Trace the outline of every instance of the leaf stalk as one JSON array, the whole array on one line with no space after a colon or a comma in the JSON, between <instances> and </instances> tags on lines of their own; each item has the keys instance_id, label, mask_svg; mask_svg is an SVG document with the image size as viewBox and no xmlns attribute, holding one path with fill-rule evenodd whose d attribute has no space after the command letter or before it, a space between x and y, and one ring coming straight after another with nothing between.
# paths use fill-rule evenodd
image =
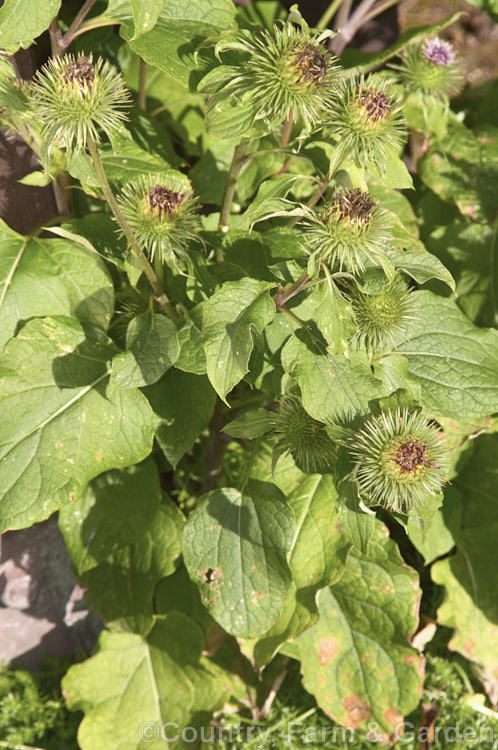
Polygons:
<instances>
[{"instance_id":1,"label":"leaf stalk","mask_svg":"<svg viewBox=\"0 0 498 750\"><path fill-rule=\"evenodd\" d=\"M230 213L237 181L242 167L244 163L250 140L247 138L242 138L239 144L235 146L233 155L227 178L223 195L219 223L219 230L225 235L229 230ZM223 262L223 253L221 248L217 248L216 257L217 262Z\"/></svg>"}]
</instances>

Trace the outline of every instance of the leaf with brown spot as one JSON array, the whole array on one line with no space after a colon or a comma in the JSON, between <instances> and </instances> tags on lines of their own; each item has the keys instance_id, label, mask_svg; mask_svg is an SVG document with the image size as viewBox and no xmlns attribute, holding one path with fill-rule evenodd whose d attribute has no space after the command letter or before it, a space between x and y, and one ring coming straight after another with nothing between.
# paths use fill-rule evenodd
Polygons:
<instances>
[{"instance_id":1,"label":"leaf with brown spot","mask_svg":"<svg viewBox=\"0 0 498 750\"><path fill-rule=\"evenodd\" d=\"M363 722L371 716L371 710L367 704L360 698L356 695L352 694L347 696L343 699L342 703L347 715L346 721L344 723L345 725L354 729L358 729Z\"/></svg>"},{"instance_id":2,"label":"leaf with brown spot","mask_svg":"<svg viewBox=\"0 0 498 750\"><path fill-rule=\"evenodd\" d=\"M183 552L186 567L192 580L197 584L204 604L213 618L230 634L242 637L255 637L267 631L279 617L292 581L291 573L286 558L294 532L293 516L284 496L275 485L250 479L248 487L243 493L233 488L219 489L206 494L189 517L183 537Z\"/></svg>"},{"instance_id":3,"label":"leaf with brown spot","mask_svg":"<svg viewBox=\"0 0 498 750\"><path fill-rule=\"evenodd\" d=\"M338 646L337 639L333 638L325 638L320 641L318 652L319 661L322 666L326 666L331 662L338 650Z\"/></svg>"},{"instance_id":4,"label":"leaf with brown spot","mask_svg":"<svg viewBox=\"0 0 498 750\"><path fill-rule=\"evenodd\" d=\"M64 505L81 497L89 481L106 470L127 467L145 459L151 451L154 425L152 410L143 394L137 388L109 394L107 364L117 350L113 343L99 330L82 325L73 318L62 317L36 318L28 321L16 338L11 339L0 363L0 402L3 417L0 423L0 530L23 528L44 520Z\"/></svg>"},{"instance_id":5,"label":"leaf with brown spot","mask_svg":"<svg viewBox=\"0 0 498 750\"><path fill-rule=\"evenodd\" d=\"M259 666L267 664L281 644L295 637L316 622L318 615L316 603L317 590L335 581L342 575L351 543L338 527L337 491L331 475L306 475L296 489L288 495L287 502L294 514L296 526L291 546L289 561L294 580L288 591L282 612L276 624L254 644L243 645L243 649L248 648Z\"/></svg>"},{"instance_id":6,"label":"leaf with brown spot","mask_svg":"<svg viewBox=\"0 0 498 750\"><path fill-rule=\"evenodd\" d=\"M371 719L387 737L393 735L393 719L410 713L420 701L420 677L418 670L423 660L409 645L408 635L416 629L417 616L414 610L420 591L414 587L417 577L415 571L403 563L397 546L385 533L385 527L378 523L372 536L368 557L353 548L350 553L343 576L333 585L322 590L318 595L319 622L282 648L282 652L300 660L305 688L312 693L325 713L340 724L366 730ZM327 658L327 650L333 642L335 647L332 659Z\"/></svg>"},{"instance_id":7,"label":"leaf with brown spot","mask_svg":"<svg viewBox=\"0 0 498 750\"><path fill-rule=\"evenodd\" d=\"M438 622L455 629L449 644L450 648L459 651L469 658L483 663L494 676L498 676L498 600L496 594L496 541L498 537L498 496L496 490L498 479L498 435L482 435L473 442L474 450L464 468L453 482L466 501L462 504L462 515L458 527L454 529L457 552L454 556L438 562L432 566L432 577L435 582L446 587L446 599L438 611Z\"/></svg>"}]
</instances>

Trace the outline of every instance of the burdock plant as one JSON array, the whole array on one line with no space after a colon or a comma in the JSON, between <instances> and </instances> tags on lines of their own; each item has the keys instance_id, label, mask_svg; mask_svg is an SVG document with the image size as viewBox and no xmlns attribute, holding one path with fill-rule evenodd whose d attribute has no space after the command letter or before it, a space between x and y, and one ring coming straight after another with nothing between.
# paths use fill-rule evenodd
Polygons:
<instances>
[{"instance_id":1,"label":"burdock plant","mask_svg":"<svg viewBox=\"0 0 498 750\"><path fill-rule=\"evenodd\" d=\"M442 40L438 36L411 44L406 51L399 65L392 66L398 73L402 83L409 91L418 92L423 95L444 98L453 96L459 92L465 81L462 65L450 43Z\"/></svg>"},{"instance_id":2,"label":"burdock plant","mask_svg":"<svg viewBox=\"0 0 498 750\"><path fill-rule=\"evenodd\" d=\"M283 399L274 420L274 433L278 439L274 449L277 455L288 453L292 456L298 468L307 473L326 473L332 471L337 455L336 447L333 441L329 438L324 424L311 417L296 398L287 396Z\"/></svg>"},{"instance_id":3,"label":"burdock plant","mask_svg":"<svg viewBox=\"0 0 498 750\"><path fill-rule=\"evenodd\" d=\"M173 318L176 314L164 291L160 282L145 255L141 243L132 230L118 204L109 183L98 148L102 131L112 141L125 118L123 107L129 103L131 98L123 83L121 75L114 66L100 58L94 64L93 57L79 54L76 58L72 55L51 59L38 75L32 90L33 109L42 126L42 136L46 150L53 144L73 150L88 149L100 186L117 222L138 260L154 291L155 298L169 317Z\"/></svg>"},{"instance_id":4,"label":"burdock plant","mask_svg":"<svg viewBox=\"0 0 498 750\"><path fill-rule=\"evenodd\" d=\"M373 75L367 78L345 80L340 84L334 104L328 111L324 123L324 129L338 144L341 150L359 165L367 166L374 163L382 172L385 168L386 161L399 151L406 138L406 131L400 103L391 83L380 76Z\"/></svg>"},{"instance_id":5,"label":"burdock plant","mask_svg":"<svg viewBox=\"0 0 498 750\"><path fill-rule=\"evenodd\" d=\"M142 176L138 181L134 181L125 185L118 200L122 213L137 239L152 260L157 257L160 263L165 263L173 269L178 269L179 261L184 261L189 244L197 239L197 233L200 228L200 219L197 212L197 205L192 193L189 181L178 173L167 172L158 174Z\"/></svg>"},{"instance_id":6,"label":"burdock plant","mask_svg":"<svg viewBox=\"0 0 498 750\"><path fill-rule=\"evenodd\" d=\"M406 409L395 411L387 411L369 420L352 436L349 451L355 465L353 475L361 500L368 506L380 505L389 510L408 513L413 507L420 507L427 499L440 493L446 480L448 468L448 453L441 431L420 411L410 412Z\"/></svg>"},{"instance_id":7,"label":"burdock plant","mask_svg":"<svg viewBox=\"0 0 498 750\"><path fill-rule=\"evenodd\" d=\"M243 30L229 34L217 44L215 50L217 55L225 51L235 51L240 54L240 62L217 68L203 79L199 90L213 95L208 106L208 110L227 97L232 96L244 104L249 103L253 109L255 121L263 120L267 129L278 127L287 119L290 113L296 119L302 120L306 126L315 125L319 117L331 104L339 76L337 59L321 44L331 34L328 30L321 33L311 31L299 15L299 27L289 21L275 24L271 30L260 30L255 33Z\"/></svg>"},{"instance_id":8,"label":"burdock plant","mask_svg":"<svg viewBox=\"0 0 498 750\"><path fill-rule=\"evenodd\" d=\"M357 326L357 332L354 339L366 346L367 350L375 352L383 351L394 343L395 338L405 333L410 320L414 320L414 311L413 298L407 284L401 276L396 276L383 292L370 294L352 284L348 295L354 312Z\"/></svg>"},{"instance_id":9,"label":"burdock plant","mask_svg":"<svg viewBox=\"0 0 498 750\"><path fill-rule=\"evenodd\" d=\"M92 55L80 55L76 57L70 54L60 58L52 58L41 70L36 77L32 92L35 115L42 125L42 134L45 140L56 145L75 148L85 148L91 140L99 142L102 130L111 140L126 117L124 109L130 102L130 97L123 83L121 75L114 66L100 58L94 63Z\"/></svg>"},{"instance_id":10,"label":"burdock plant","mask_svg":"<svg viewBox=\"0 0 498 750\"><path fill-rule=\"evenodd\" d=\"M310 256L307 269L310 277L316 276L323 261L330 270L346 271L354 275L364 270L367 263L381 266L388 275L393 275L394 268L386 253L392 242L392 228L387 214L367 193L358 188L353 190L346 189L339 191L335 199L318 211L308 208L304 208L305 214L302 224L305 231L305 240Z\"/></svg>"}]
</instances>

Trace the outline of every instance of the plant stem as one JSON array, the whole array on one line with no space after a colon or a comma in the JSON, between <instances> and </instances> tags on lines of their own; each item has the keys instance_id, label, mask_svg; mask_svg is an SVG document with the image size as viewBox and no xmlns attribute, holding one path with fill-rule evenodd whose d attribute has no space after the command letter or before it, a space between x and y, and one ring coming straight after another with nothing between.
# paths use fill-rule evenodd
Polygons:
<instances>
[{"instance_id":1,"label":"plant stem","mask_svg":"<svg viewBox=\"0 0 498 750\"><path fill-rule=\"evenodd\" d=\"M286 148L289 142L292 129L293 121L292 111L289 111L289 114L283 128L280 144L280 148Z\"/></svg>"},{"instance_id":2,"label":"plant stem","mask_svg":"<svg viewBox=\"0 0 498 750\"><path fill-rule=\"evenodd\" d=\"M357 31L364 22L366 17L370 11L376 0L363 0L363 1L354 12L342 28L338 35L332 40L330 47L337 55L340 55L348 44L353 38Z\"/></svg>"},{"instance_id":3,"label":"plant stem","mask_svg":"<svg viewBox=\"0 0 498 750\"><path fill-rule=\"evenodd\" d=\"M398 4L402 0L385 0L385 2L378 3L380 4L374 7L371 12L367 14L363 20L363 23L366 23L387 10L391 7Z\"/></svg>"},{"instance_id":4,"label":"plant stem","mask_svg":"<svg viewBox=\"0 0 498 750\"><path fill-rule=\"evenodd\" d=\"M490 248L490 285L491 301L492 305L494 326L498 326L498 322L496 298L495 265L495 256L497 244L498 226L498 216L493 223L493 233Z\"/></svg>"},{"instance_id":5,"label":"plant stem","mask_svg":"<svg viewBox=\"0 0 498 750\"><path fill-rule=\"evenodd\" d=\"M146 276L154 292L156 298L166 315L171 319L177 318L176 312L165 293L155 273L121 211L112 191L109 184L95 141L90 137L88 140L88 146L93 165L107 201L115 218L122 230L141 265Z\"/></svg>"},{"instance_id":6,"label":"plant stem","mask_svg":"<svg viewBox=\"0 0 498 750\"><path fill-rule=\"evenodd\" d=\"M283 309L287 301L298 294L299 292L303 290L308 280L308 274L306 271L298 281L281 289L274 298L274 303L277 311Z\"/></svg>"},{"instance_id":7,"label":"plant stem","mask_svg":"<svg viewBox=\"0 0 498 750\"><path fill-rule=\"evenodd\" d=\"M70 45L76 36L83 22L93 5L95 4L96 0L87 0L85 2L75 17L72 23L60 41L60 46L63 53Z\"/></svg>"},{"instance_id":8,"label":"plant stem","mask_svg":"<svg viewBox=\"0 0 498 750\"><path fill-rule=\"evenodd\" d=\"M261 442L261 437L254 439L252 443L251 451L244 476L240 489L240 491L242 494L244 490L248 483L253 466L255 458Z\"/></svg>"},{"instance_id":9,"label":"plant stem","mask_svg":"<svg viewBox=\"0 0 498 750\"><path fill-rule=\"evenodd\" d=\"M57 16L51 23L49 29L49 33L51 45L51 51L53 57L58 57L62 54L63 50L62 45L62 36Z\"/></svg>"},{"instance_id":10,"label":"plant stem","mask_svg":"<svg viewBox=\"0 0 498 750\"><path fill-rule=\"evenodd\" d=\"M221 232L225 234L229 229L229 217L237 180L244 162L247 150L250 142L248 138L242 138L239 144L235 147L225 186L222 202L219 223L219 228ZM217 254L217 262L223 262L223 254L221 248Z\"/></svg>"},{"instance_id":11,"label":"plant stem","mask_svg":"<svg viewBox=\"0 0 498 750\"><path fill-rule=\"evenodd\" d=\"M72 215L71 200L71 196L69 191L70 185L70 178L68 172L62 172L57 178L52 181L52 186L58 213L69 217Z\"/></svg>"},{"instance_id":12,"label":"plant stem","mask_svg":"<svg viewBox=\"0 0 498 750\"><path fill-rule=\"evenodd\" d=\"M316 25L316 29L320 30L327 28L330 21L343 1L344 0L333 0L328 7L319 20Z\"/></svg>"},{"instance_id":13,"label":"plant stem","mask_svg":"<svg viewBox=\"0 0 498 750\"><path fill-rule=\"evenodd\" d=\"M350 14L353 0L343 0L340 7L334 26L335 30L340 30L345 24Z\"/></svg>"},{"instance_id":14,"label":"plant stem","mask_svg":"<svg viewBox=\"0 0 498 750\"><path fill-rule=\"evenodd\" d=\"M285 306L284 305L281 309L281 310L294 320L300 327L307 327L307 322L298 317L294 312Z\"/></svg>"},{"instance_id":15,"label":"plant stem","mask_svg":"<svg viewBox=\"0 0 498 750\"><path fill-rule=\"evenodd\" d=\"M68 172L63 172L51 182L57 209L60 214L71 216L72 212L72 197L70 191L70 187L71 181ZM61 56L65 52L64 42L64 38L60 29L58 18L56 17L51 23L49 29L52 56L56 58Z\"/></svg>"},{"instance_id":16,"label":"plant stem","mask_svg":"<svg viewBox=\"0 0 498 750\"><path fill-rule=\"evenodd\" d=\"M147 64L144 60L140 61L139 85L138 104L141 109L145 111L146 109L146 94L147 72Z\"/></svg>"}]
</instances>

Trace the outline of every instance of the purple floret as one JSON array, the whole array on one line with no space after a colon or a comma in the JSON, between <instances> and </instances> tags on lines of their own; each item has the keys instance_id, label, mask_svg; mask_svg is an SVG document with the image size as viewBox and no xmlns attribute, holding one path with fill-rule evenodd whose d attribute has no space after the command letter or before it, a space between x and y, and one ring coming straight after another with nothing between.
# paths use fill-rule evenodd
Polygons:
<instances>
[{"instance_id":1,"label":"purple floret","mask_svg":"<svg viewBox=\"0 0 498 750\"><path fill-rule=\"evenodd\" d=\"M455 53L450 43L443 41L437 37L434 38L428 41L425 47L424 53L427 60L441 66L449 66L455 61Z\"/></svg>"}]
</instances>

